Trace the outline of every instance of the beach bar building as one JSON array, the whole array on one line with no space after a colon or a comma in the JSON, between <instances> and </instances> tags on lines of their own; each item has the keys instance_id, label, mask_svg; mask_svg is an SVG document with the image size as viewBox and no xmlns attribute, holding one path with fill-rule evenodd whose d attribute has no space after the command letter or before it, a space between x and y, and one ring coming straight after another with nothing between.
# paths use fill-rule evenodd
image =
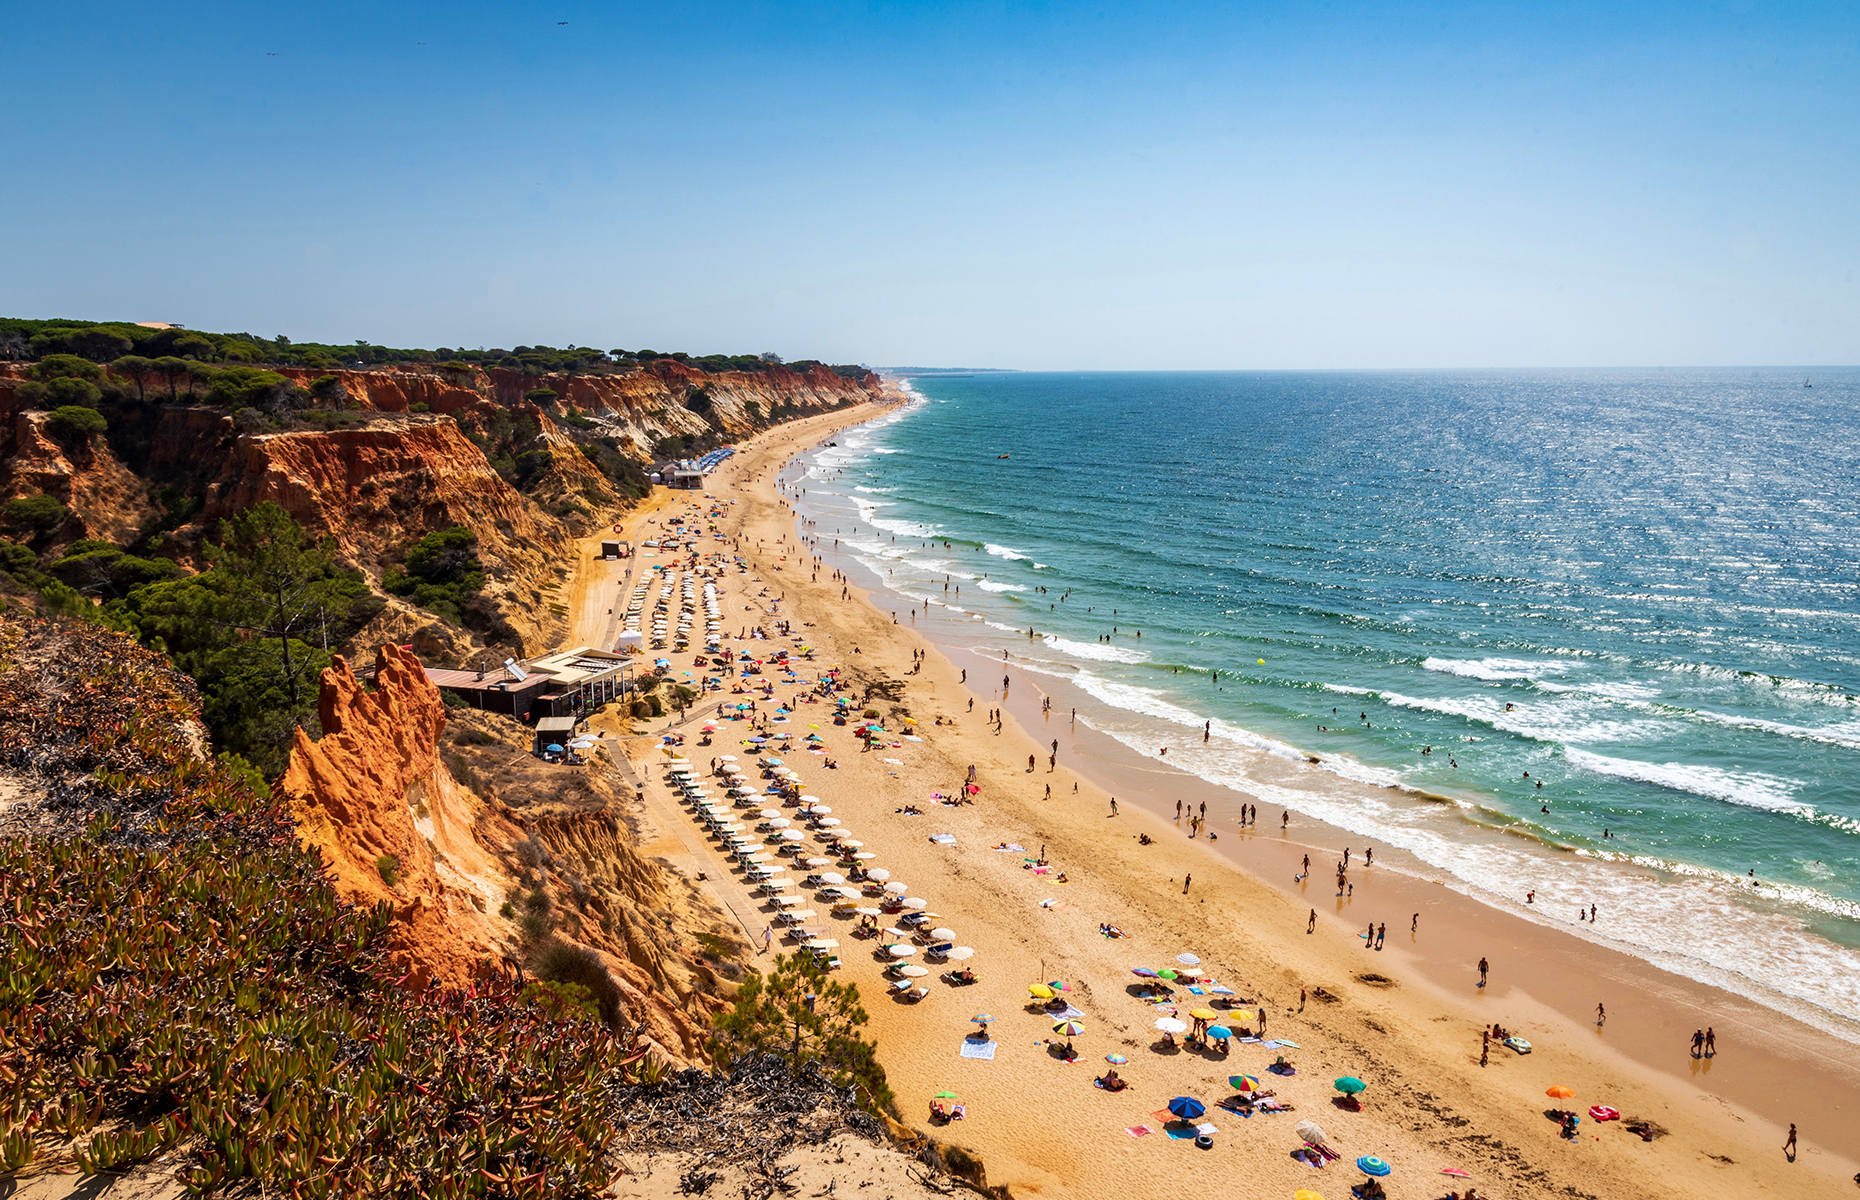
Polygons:
<instances>
[{"instance_id":1,"label":"beach bar building","mask_svg":"<svg viewBox=\"0 0 1860 1200\"><path fill-rule=\"evenodd\" d=\"M453 692L474 708L507 714L525 722L551 717L579 717L607 701L620 698L633 687L633 666L630 656L583 645L484 671L425 668L426 678L437 687Z\"/></svg>"}]
</instances>

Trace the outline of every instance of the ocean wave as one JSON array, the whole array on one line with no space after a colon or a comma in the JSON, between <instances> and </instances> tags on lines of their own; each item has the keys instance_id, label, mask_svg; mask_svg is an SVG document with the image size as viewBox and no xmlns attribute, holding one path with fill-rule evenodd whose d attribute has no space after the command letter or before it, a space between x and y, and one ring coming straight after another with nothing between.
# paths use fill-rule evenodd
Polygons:
<instances>
[{"instance_id":1,"label":"ocean wave","mask_svg":"<svg viewBox=\"0 0 1860 1200\"><path fill-rule=\"evenodd\" d=\"M983 547L988 554L1014 561L1031 561L1030 556L1010 548L990 543L986 543Z\"/></svg>"},{"instance_id":2,"label":"ocean wave","mask_svg":"<svg viewBox=\"0 0 1860 1200\"><path fill-rule=\"evenodd\" d=\"M1660 733L1660 722L1647 718L1620 720L1594 716L1581 701L1562 708L1554 702L1521 705L1508 711L1495 699L1472 697L1415 698L1392 692L1381 692L1378 697L1387 705L1461 718L1528 740L1556 744L1572 742L1608 743L1640 741Z\"/></svg>"},{"instance_id":3,"label":"ocean wave","mask_svg":"<svg viewBox=\"0 0 1860 1200\"><path fill-rule=\"evenodd\" d=\"M976 584L980 589L993 593L1024 593L1031 590L1028 586L1003 583L983 579Z\"/></svg>"},{"instance_id":4,"label":"ocean wave","mask_svg":"<svg viewBox=\"0 0 1860 1200\"><path fill-rule=\"evenodd\" d=\"M940 528L914 521L898 519L882 519L868 517L866 523L885 532L912 538L928 539L942 536Z\"/></svg>"},{"instance_id":5,"label":"ocean wave","mask_svg":"<svg viewBox=\"0 0 1860 1200\"><path fill-rule=\"evenodd\" d=\"M1493 657L1477 660L1463 660L1428 657L1421 664L1426 670L1486 681L1534 680L1543 675L1565 673L1582 665L1558 660L1541 661Z\"/></svg>"},{"instance_id":6,"label":"ocean wave","mask_svg":"<svg viewBox=\"0 0 1860 1200\"><path fill-rule=\"evenodd\" d=\"M1564 755L1571 764L1590 771L1753 808L1804 815L1813 814L1813 808L1792 798L1799 782L1759 772L1736 772L1698 764L1672 763L1659 764L1609 757L1578 749L1565 747Z\"/></svg>"},{"instance_id":7,"label":"ocean wave","mask_svg":"<svg viewBox=\"0 0 1860 1200\"><path fill-rule=\"evenodd\" d=\"M1802 726L1752 717L1718 713L1700 709L1693 711L1693 715L1701 720L1730 727L1773 733L1782 736L1860 750L1860 722L1850 721L1831 726L1819 727Z\"/></svg>"},{"instance_id":8,"label":"ocean wave","mask_svg":"<svg viewBox=\"0 0 1860 1200\"><path fill-rule=\"evenodd\" d=\"M1076 658L1132 664L1145 662L1149 659L1140 652L1104 643L1083 643L1053 634L1042 635L1042 642L1060 652Z\"/></svg>"}]
</instances>

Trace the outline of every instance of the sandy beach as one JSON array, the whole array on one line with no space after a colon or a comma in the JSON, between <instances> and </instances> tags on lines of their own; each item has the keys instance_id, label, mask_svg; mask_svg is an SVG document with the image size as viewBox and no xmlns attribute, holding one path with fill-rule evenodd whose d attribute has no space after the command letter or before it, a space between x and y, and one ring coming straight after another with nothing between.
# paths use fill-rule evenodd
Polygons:
<instances>
[{"instance_id":1,"label":"sandy beach","mask_svg":"<svg viewBox=\"0 0 1860 1200\"><path fill-rule=\"evenodd\" d=\"M835 664L854 682L898 681L912 736L864 753L825 703L801 703L786 728L826 739L825 756L796 749L786 761L876 857L976 953L977 985L949 987L934 963L921 1001L889 996L874 945L815 905L841 946L842 977L858 984L905 1122L972 1151L1017 1195L1112 1196L1152 1184L1286 1196L1304 1186L1337 1200L1366 1177L1352 1165L1363 1154L1388 1160L1390 1197L1440 1197L1474 1184L1483 1197L1852 1196L1860 1059L1851 1047L1735 997L1475 902L1433 882L1424 866L1381 851L1367 870L1355 846L1346 898L1334 897L1333 870L1348 836L1262 803L1257 827L1236 824L1242 796L1143 758L1066 717L1075 702L1060 685L965 650L951 628L875 606L856 581L845 599L831 559L816 571L774 479L791 455L880 410L869 407L788 424L746 444L709 479L708 496L733 503L719 526L751 568L723 579L725 632L760 624L773 640L724 644L738 650L795 645L774 635L773 621L787 619L817 653L783 701ZM1235 1042L1229 1052L1159 1044L1158 1009L1137 996L1133 967L1172 968L1181 954L1195 954L1210 977L1262 1010L1265 1035L1296 1046ZM647 792L648 851L705 880L757 947L773 914L665 784L654 737L624 743ZM574 594L578 638L601 641L628 564L598 562L586 542ZM1047 1012L1029 1004L1029 985L1058 980L1084 1028L1065 1062ZM1244 1072L1296 1111L1246 1117L1215 1107ZM697 768L726 753L750 763L732 722L701 748L694 730L717 710L711 697L684 722ZM1205 1103L1213 1146L1172 1136L1165 1107L1178 1095ZM1342 1158L1320 1171L1292 1158L1300 1120L1317 1120ZM702 497L661 492L626 524L635 543ZM1481 1067L1481 1029L1494 1020L1533 1043L1528 1056L1495 1046ZM1651 1142L1586 1114L1602 1104L1666 1130ZM932 1129L924 1116L930 1096L958 1092L967 1119ZM992 1059L961 1055L975 1013L992 1014ZM1366 1082L1360 1112L1338 1108L1332 1080L1350 1074ZM1173 819L1177 800L1196 813L1205 800L1214 843ZM1718 1032L1716 1057L1690 1057L1690 1029L1709 1022ZM1110 1053L1127 1056L1120 1093L1094 1087ZM974 803L951 809L932 797L957 794L972 765L981 790ZM1545 1112L1558 1107L1583 1115L1572 1141ZM1367 949L1361 935L1371 921L1387 928L1383 950ZM1781 1151L1790 1120L1801 1128L1796 1161ZM1176 987L1182 1018L1208 999ZM1281 1055L1297 1066L1289 1077L1265 1071ZM1491 962L1490 985L1477 988L1480 957ZM1547 1097L1555 1084L1575 1090L1572 1100ZM1311 876L1293 883L1309 853Z\"/></svg>"}]
</instances>

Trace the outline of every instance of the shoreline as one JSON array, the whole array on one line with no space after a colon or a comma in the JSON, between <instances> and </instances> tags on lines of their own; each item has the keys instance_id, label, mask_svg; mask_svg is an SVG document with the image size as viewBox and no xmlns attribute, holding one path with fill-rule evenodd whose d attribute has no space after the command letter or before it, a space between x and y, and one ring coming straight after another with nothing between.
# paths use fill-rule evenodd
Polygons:
<instances>
[{"instance_id":1,"label":"shoreline","mask_svg":"<svg viewBox=\"0 0 1860 1200\"><path fill-rule=\"evenodd\" d=\"M886 862L920 885L966 943L978 946L984 983L955 996L942 987L915 1007L872 991L874 970L848 940L844 973L867 997L874 1036L908 1118L926 1090L958 1080L977 1120L950 1129L987 1161L991 1183L1008 1183L1017 1193L1120 1194L1174 1142L1131 1140L1100 1113L1114 1105L1123 1123L1155 1106L1158 1088L1224 1088L1225 1059L1213 1066L1143 1048L1144 1018L1127 991L1123 962L1165 961L1190 940L1232 985L1269 1003L1274 1032L1294 1031L1305 1056L1370 1077L1376 1098L1401 1096L1391 1111L1352 1116L1313 1110L1329 1129L1341 1123L1407 1164L1456 1158L1477 1168L1480 1190L1497 1197L1533 1195L1602 1178L1636 1179L1629 1195L1848 1194L1829 1107L1848 1086L1818 1068L1791 1076L1795 1095L1818 1092L1797 1165L1760 1149L1775 1130L1688 1081L1758 1099L1757 1055L1729 1045L1696 1082L1630 1059L1606 1042L1633 1039L1635 999L1613 1004L1601 1039L1537 996L1543 985L1506 964L1555 949L1556 932L1513 917L1503 933L1474 930L1496 957L1493 996L1470 1000L1463 979L1436 981L1426 952L1451 940L1454 925L1504 917L1475 900L1397 873L1393 859L1352 877L1366 892L1344 908L1349 919L1373 906L1395 936L1391 951L1367 952L1334 912L1324 912L1318 935L1303 936L1307 904L1286 888L1274 808L1261 810L1262 835L1245 836L1229 823L1214 855L1133 799L1207 789L1212 817L1238 797L1196 777L1167 773L1097 730L1066 731L1056 779L1079 782L1080 798L1040 799L1046 771L1027 776L1003 755L1026 755L1045 726L1029 688L1013 688L1002 733L988 732L964 707L972 693L958 681L962 650L947 651L929 630L889 624L861 585L839 603L839 585L774 575L774 549L756 550L757 535L792 554L795 514L772 485L781 463L824 437L825 425L750 447L712 493L739 498L731 517L759 579L781 587L784 617L812 625L826 665L834 661L905 680L914 714L955 716L958 725L922 728L927 743L884 755L842 750L841 772L807 770L810 789L828 798ZM1049 978L1053 970L1074 981L1094 1046L1109 1038L1131 1047L1129 1072L1147 1108L1093 1091L1087 1073L1025 1057L1021 1032L1000 1035L1008 1063L951 1065L955 1052L926 1030L957 1040L968 1005L990 1006L1018 1031L1039 1033L1038 1019L1013 1016L1018 973ZM1674 1132L1649 1148L1606 1127L1574 1163L1538 1110L1547 1074L1569 1075L1585 1105L1605 1091L1660 1117ZM1283 1155L1290 1120L1267 1145L1260 1122L1225 1118L1219 1147L1209 1157L1170 1160L1184 1180L1226 1186L1236 1154L1260 1182L1303 1179ZM1004 834L1042 841L1080 879L1054 890L985 848ZM985 786L981 804L907 819L890 810L958 778L963 761L978 763ZM1533 1032L1537 1054L1477 1067L1478 1021L1495 1019ZM1299 987L1321 984L1344 999L1300 1015L1293 1006ZM1112 840L1102 784L1114 786L1127 807ZM1410 949L1394 910L1423 912L1421 936ZM1327 845L1338 839L1301 817L1292 840ZM1010 1098L1037 1087L1046 1102L1031 1121ZM1111 945L1091 925L1106 918L1126 926L1130 939ZM959 849L924 845L932 828L955 833ZM1195 895L1183 901L1170 881L1195 872ZM1560 934L1573 958L1593 957L1591 944ZM1232 1055L1233 1069L1259 1069L1244 1045ZM1394 976L1392 989L1362 983L1365 972ZM1060 895L1059 909L1035 907L1031 896ZM1137 848L1135 830L1150 830L1158 845ZM907 667L918 648L929 652L917 676ZM1423 1194L1412 1174L1396 1194ZM1171 932L1192 909L1191 935ZM1470 1124L1482 1133L1473 1141L1454 1131ZM1736 1165L1704 1157L1722 1148Z\"/></svg>"}]
</instances>

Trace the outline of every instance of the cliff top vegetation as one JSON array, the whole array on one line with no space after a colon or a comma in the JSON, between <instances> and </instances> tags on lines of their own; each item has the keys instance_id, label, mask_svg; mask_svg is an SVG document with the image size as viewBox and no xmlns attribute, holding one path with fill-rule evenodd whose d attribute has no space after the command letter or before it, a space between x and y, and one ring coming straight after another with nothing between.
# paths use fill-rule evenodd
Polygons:
<instances>
[{"instance_id":1,"label":"cliff top vegetation","mask_svg":"<svg viewBox=\"0 0 1860 1200\"><path fill-rule=\"evenodd\" d=\"M846 378L862 378L871 372L862 366L803 360L787 364L775 353L693 355L686 352L517 345L511 348L395 348L359 339L352 343L299 342L281 334L269 338L249 333L214 333L174 327L154 328L132 322L47 318L0 318L0 360L41 361L53 355L68 355L93 363L116 363L122 359L174 359L207 363L247 364L325 369L421 364L465 370L497 366L533 375L623 373L665 358L713 373L728 371L760 372L783 366L798 370L823 367Z\"/></svg>"}]
</instances>

